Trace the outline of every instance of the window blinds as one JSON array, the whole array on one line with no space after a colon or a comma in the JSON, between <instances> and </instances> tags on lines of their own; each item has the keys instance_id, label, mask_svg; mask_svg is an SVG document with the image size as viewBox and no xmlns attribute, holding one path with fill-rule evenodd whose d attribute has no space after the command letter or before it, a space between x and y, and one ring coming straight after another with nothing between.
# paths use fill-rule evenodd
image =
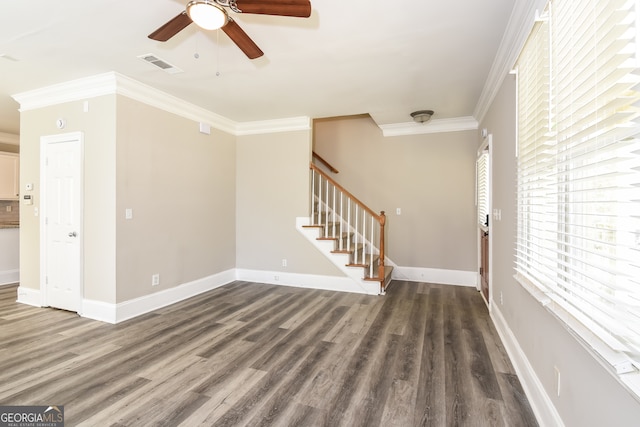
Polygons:
<instances>
[{"instance_id":1,"label":"window blinds","mask_svg":"<svg viewBox=\"0 0 640 427\"><path fill-rule=\"evenodd\" d=\"M538 25L525 46L518 62L518 221L516 255L516 270L519 278L538 287L559 307L613 350L629 356L640 367L640 76L636 26L637 0L558 0L549 2L548 20Z\"/></svg>"},{"instance_id":2,"label":"window blinds","mask_svg":"<svg viewBox=\"0 0 640 427\"><path fill-rule=\"evenodd\" d=\"M488 198L489 184L488 176L489 160L489 154L487 150L483 150L477 159L476 167L477 175L476 181L477 183L477 204L478 224L482 226L488 225L487 215L489 214L489 202Z\"/></svg>"}]
</instances>

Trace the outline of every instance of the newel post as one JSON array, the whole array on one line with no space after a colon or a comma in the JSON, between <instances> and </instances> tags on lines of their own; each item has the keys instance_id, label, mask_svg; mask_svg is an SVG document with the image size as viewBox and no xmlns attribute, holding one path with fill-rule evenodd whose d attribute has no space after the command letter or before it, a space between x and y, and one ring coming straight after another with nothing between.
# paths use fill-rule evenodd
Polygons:
<instances>
[{"instance_id":1,"label":"newel post","mask_svg":"<svg viewBox=\"0 0 640 427\"><path fill-rule=\"evenodd\" d=\"M384 236L385 232L384 231L386 220L385 212L382 210L379 216L380 230L379 255L378 278L383 282L385 278L385 259ZM383 285L381 281L381 288Z\"/></svg>"}]
</instances>

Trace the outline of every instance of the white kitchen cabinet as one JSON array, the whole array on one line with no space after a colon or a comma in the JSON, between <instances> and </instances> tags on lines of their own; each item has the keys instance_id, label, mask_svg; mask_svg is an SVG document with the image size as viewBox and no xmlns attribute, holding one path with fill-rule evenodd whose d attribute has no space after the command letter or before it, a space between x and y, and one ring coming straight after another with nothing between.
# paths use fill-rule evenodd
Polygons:
<instances>
[{"instance_id":1,"label":"white kitchen cabinet","mask_svg":"<svg viewBox=\"0 0 640 427\"><path fill-rule=\"evenodd\" d=\"M14 153L0 152L0 200L18 200L19 196L19 155Z\"/></svg>"}]
</instances>

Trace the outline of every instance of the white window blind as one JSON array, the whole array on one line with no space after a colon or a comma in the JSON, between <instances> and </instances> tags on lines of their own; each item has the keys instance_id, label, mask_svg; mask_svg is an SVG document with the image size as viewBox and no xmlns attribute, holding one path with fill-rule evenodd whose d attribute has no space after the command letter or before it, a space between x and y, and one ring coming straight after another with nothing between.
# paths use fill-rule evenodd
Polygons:
<instances>
[{"instance_id":1,"label":"white window blind","mask_svg":"<svg viewBox=\"0 0 640 427\"><path fill-rule=\"evenodd\" d=\"M638 60L637 0L554 0L549 3L546 20L535 27L518 60L518 219L516 255L516 270L518 279L544 291L549 303L563 310L569 326L586 329L616 354L623 355L640 368L640 71ZM620 372L631 369L630 363L615 367Z\"/></svg>"},{"instance_id":2,"label":"white window blind","mask_svg":"<svg viewBox=\"0 0 640 427\"><path fill-rule=\"evenodd\" d=\"M487 215L489 214L489 202L488 198L489 184L489 163L489 154L487 150L483 150L477 159L476 167L477 175L476 179L477 185L477 204L478 224L484 226L488 225Z\"/></svg>"}]
</instances>

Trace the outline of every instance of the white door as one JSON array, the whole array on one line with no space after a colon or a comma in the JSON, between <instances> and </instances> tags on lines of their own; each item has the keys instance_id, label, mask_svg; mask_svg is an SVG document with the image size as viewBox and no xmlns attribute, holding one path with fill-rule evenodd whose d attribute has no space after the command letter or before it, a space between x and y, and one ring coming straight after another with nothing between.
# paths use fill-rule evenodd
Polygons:
<instances>
[{"instance_id":1,"label":"white door","mask_svg":"<svg viewBox=\"0 0 640 427\"><path fill-rule=\"evenodd\" d=\"M44 179L42 183L42 199L44 229L43 256L45 299L45 305L76 312L81 311L82 285L82 133L42 137L44 159L42 175Z\"/></svg>"}]
</instances>

